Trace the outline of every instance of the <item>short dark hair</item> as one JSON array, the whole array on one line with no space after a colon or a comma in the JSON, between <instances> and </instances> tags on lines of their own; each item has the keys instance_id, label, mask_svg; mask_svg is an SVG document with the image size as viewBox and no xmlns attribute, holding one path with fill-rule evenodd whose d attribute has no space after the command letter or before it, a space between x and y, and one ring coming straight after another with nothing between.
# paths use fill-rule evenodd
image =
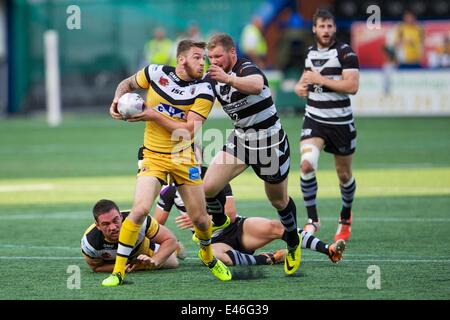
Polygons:
<instances>
[{"instance_id":1,"label":"short dark hair","mask_svg":"<svg viewBox=\"0 0 450 320\"><path fill-rule=\"evenodd\" d=\"M197 41L190 39L184 39L179 42L177 48L177 57L181 54L182 54L190 50L191 48L196 47L201 49L205 49L206 47L206 43L202 41Z\"/></svg>"},{"instance_id":2,"label":"short dark hair","mask_svg":"<svg viewBox=\"0 0 450 320\"><path fill-rule=\"evenodd\" d=\"M231 36L225 33L217 33L212 36L208 42L207 47L207 49L212 49L219 45L221 46L228 51L229 50L236 47L234 42Z\"/></svg>"},{"instance_id":3,"label":"short dark hair","mask_svg":"<svg viewBox=\"0 0 450 320\"><path fill-rule=\"evenodd\" d=\"M120 211L116 203L110 200L104 199L100 199L94 206L92 211L96 222L97 220L98 222L98 217L103 214L108 212L113 209L116 209L119 213Z\"/></svg>"},{"instance_id":4,"label":"short dark hair","mask_svg":"<svg viewBox=\"0 0 450 320\"><path fill-rule=\"evenodd\" d=\"M318 19L320 18L324 20L328 20L329 19L333 20L333 22L335 22L335 18L333 14L327 9L323 8L317 8L313 16L313 25L315 26Z\"/></svg>"}]
</instances>

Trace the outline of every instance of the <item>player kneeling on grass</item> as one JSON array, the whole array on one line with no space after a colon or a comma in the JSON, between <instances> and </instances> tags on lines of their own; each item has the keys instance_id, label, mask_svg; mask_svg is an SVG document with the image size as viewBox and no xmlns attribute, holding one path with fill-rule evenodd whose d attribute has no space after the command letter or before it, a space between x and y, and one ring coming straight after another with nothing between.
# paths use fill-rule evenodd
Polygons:
<instances>
[{"instance_id":1,"label":"player kneeling on grass","mask_svg":"<svg viewBox=\"0 0 450 320\"><path fill-rule=\"evenodd\" d=\"M113 201L107 200L100 200L95 205L93 209L93 213L95 221L85 232L81 241L81 247L82 253L89 267L95 272L112 272L116 258L120 231L124 219L130 213L127 211L120 211L118 207ZM164 226L158 224L158 222L150 216L147 216L139 231L138 241L132 251L126 266L126 273L141 270L165 269L178 268L178 261L175 253L177 246L177 240L174 234Z\"/></svg>"}]
</instances>

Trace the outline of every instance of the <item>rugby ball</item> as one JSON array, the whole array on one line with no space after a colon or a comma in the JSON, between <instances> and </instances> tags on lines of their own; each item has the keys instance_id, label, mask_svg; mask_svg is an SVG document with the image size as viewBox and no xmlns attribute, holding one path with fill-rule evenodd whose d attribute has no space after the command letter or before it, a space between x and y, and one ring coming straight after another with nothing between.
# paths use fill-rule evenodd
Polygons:
<instances>
[{"instance_id":1,"label":"rugby ball","mask_svg":"<svg viewBox=\"0 0 450 320\"><path fill-rule=\"evenodd\" d=\"M143 98L138 94L136 93L126 93L119 98L118 105L118 111L122 116L126 117L130 117L136 114L140 113L144 110L145 106Z\"/></svg>"}]
</instances>

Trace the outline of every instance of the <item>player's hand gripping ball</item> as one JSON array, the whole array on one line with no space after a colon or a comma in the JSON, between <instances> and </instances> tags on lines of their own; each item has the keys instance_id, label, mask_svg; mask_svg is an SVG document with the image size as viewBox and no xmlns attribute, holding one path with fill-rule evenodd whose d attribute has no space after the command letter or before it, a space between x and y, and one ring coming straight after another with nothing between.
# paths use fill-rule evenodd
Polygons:
<instances>
[{"instance_id":1,"label":"player's hand gripping ball","mask_svg":"<svg viewBox=\"0 0 450 320\"><path fill-rule=\"evenodd\" d=\"M119 98L118 105L118 111L122 116L126 117L130 117L136 114L143 112L145 106L143 98L138 94L134 93L127 93L123 95Z\"/></svg>"}]
</instances>

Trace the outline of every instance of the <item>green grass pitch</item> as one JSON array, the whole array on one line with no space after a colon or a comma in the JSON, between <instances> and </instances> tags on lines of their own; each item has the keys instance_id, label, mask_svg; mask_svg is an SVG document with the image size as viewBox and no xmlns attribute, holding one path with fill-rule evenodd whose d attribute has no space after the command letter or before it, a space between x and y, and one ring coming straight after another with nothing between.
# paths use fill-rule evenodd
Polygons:
<instances>
[{"instance_id":1,"label":"green grass pitch","mask_svg":"<svg viewBox=\"0 0 450 320\"><path fill-rule=\"evenodd\" d=\"M358 144L354 162L354 173L358 185L354 209L353 234L343 261L335 266L323 255L303 249L302 263L295 277L284 277L283 265L254 267L253 274L257 278L224 283L215 279L196 257L195 245L190 240L190 233L175 229L174 210L168 224L189 250L189 258L181 263L179 269L135 273L127 276L127 285L117 288L103 288L99 285L106 274L93 274L81 258L79 244L82 233L92 221L90 210L97 199L106 198L115 200L123 210L131 206L136 170L136 152L142 141L143 124L131 124L112 120L106 113L82 116L67 114L61 128L48 128L43 119L18 119L0 120L0 291L0 299L223 299L227 300L246 299L290 300L307 299L450 299L450 118L435 118L383 119L373 118L357 119ZM340 204L340 193L331 155L321 154L318 177L318 207L323 226L316 236L330 242L335 232ZM265 198L262 183L250 169L232 182L239 213L246 216L261 216L277 219L276 213ZM307 219L299 188L298 150L301 116L281 118L291 142L292 165L289 180L289 190L297 205L299 223ZM80 289L68 289L69 266L78 266L81 271ZM380 269L381 288L370 290L367 285L371 265ZM212 128L223 130L232 126L228 119L211 119L206 122L203 133ZM285 247L281 240L268 245L267 251Z\"/></svg>"}]
</instances>

